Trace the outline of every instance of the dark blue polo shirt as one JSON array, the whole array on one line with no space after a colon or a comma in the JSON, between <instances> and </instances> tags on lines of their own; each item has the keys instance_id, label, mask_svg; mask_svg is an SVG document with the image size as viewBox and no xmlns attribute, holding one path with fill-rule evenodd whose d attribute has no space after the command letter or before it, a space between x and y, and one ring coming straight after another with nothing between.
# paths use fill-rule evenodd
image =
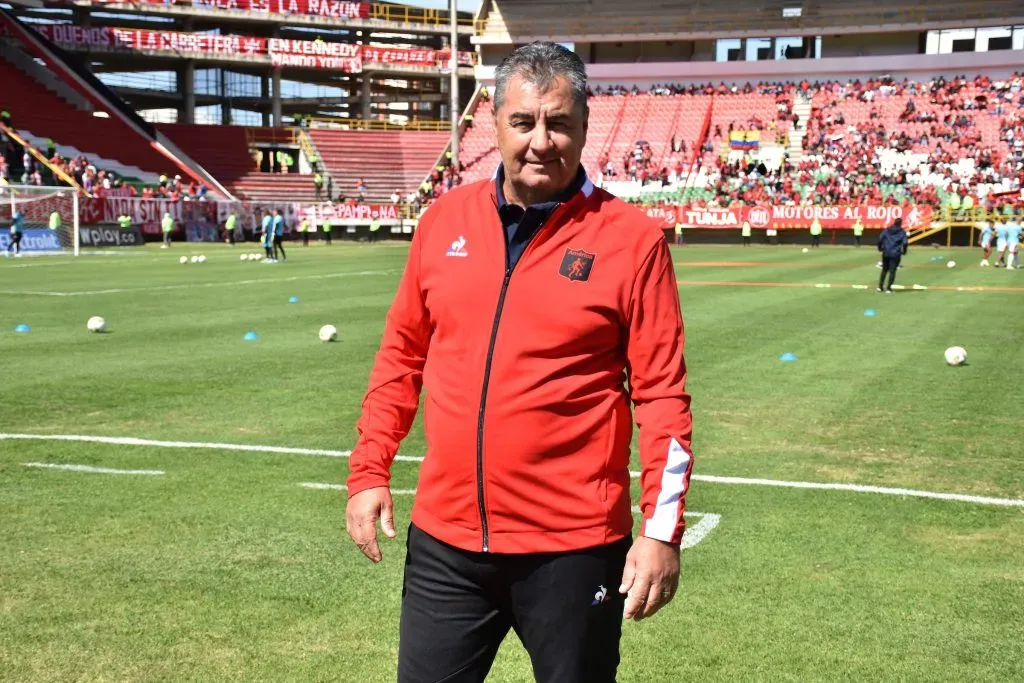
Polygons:
<instances>
[{"instance_id":1,"label":"dark blue polo shirt","mask_svg":"<svg viewBox=\"0 0 1024 683\"><path fill-rule=\"evenodd\" d=\"M569 200L579 191L586 181L586 174L581 166L574 181L562 192L550 201L531 205L524 208L506 201L503 191L504 171L503 166L499 166L495 181L498 206L498 213L505 231L507 250L507 268L512 269L522 255L530 239L545 222L559 205Z\"/></svg>"}]
</instances>

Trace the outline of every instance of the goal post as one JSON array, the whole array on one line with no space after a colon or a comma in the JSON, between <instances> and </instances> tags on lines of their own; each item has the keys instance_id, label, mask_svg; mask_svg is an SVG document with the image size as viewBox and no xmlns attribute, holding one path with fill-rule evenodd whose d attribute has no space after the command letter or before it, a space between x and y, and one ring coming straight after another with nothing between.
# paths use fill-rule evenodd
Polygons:
<instances>
[{"instance_id":1,"label":"goal post","mask_svg":"<svg viewBox=\"0 0 1024 683\"><path fill-rule=\"evenodd\" d=\"M23 236L21 246L25 252L40 253L71 253L76 256L80 254L79 201L78 193L72 188L63 187L20 185L0 185L0 232L3 236L3 249L7 248L11 225L14 216L20 213L22 217Z\"/></svg>"}]
</instances>

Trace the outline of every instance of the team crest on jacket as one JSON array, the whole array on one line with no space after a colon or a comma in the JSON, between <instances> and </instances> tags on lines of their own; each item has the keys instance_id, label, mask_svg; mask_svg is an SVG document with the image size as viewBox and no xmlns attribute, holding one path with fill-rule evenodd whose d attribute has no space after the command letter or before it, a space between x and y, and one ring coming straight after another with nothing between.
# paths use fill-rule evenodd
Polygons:
<instances>
[{"instance_id":1,"label":"team crest on jacket","mask_svg":"<svg viewBox=\"0 0 1024 683\"><path fill-rule=\"evenodd\" d=\"M572 249L567 249L564 256L559 270L559 274L572 281L584 281L588 280L595 260L595 255L582 250Z\"/></svg>"}]
</instances>

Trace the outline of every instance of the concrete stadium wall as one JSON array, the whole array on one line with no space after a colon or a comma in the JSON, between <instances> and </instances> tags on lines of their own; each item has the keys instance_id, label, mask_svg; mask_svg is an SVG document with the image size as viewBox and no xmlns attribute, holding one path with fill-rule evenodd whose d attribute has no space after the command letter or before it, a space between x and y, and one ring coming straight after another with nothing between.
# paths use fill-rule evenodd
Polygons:
<instances>
[{"instance_id":1,"label":"concrete stadium wall","mask_svg":"<svg viewBox=\"0 0 1024 683\"><path fill-rule=\"evenodd\" d=\"M927 79L939 75L949 76L960 74L971 76L982 73L997 77L1006 76L1022 68L1024 56L1020 51L1004 51L934 55L894 55L857 57L827 57L816 60L791 60L748 62L701 62L695 61L595 64L589 64L587 68L591 85L609 84L634 85L644 88L656 83L699 83L724 81L741 85L747 82L787 80L842 80L887 74L895 78ZM493 84L495 66L481 65L475 69L477 79L485 84Z\"/></svg>"},{"instance_id":2,"label":"concrete stadium wall","mask_svg":"<svg viewBox=\"0 0 1024 683\"><path fill-rule=\"evenodd\" d=\"M822 35L822 58L842 57L844 58L853 57L895 55L916 55L922 51L922 32L904 32L898 33L863 35Z\"/></svg>"}]
</instances>

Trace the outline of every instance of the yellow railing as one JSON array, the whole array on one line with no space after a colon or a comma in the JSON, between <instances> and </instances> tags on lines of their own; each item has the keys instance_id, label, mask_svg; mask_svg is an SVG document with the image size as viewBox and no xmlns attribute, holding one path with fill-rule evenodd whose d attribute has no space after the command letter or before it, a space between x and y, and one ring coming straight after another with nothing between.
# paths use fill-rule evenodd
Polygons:
<instances>
[{"instance_id":1,"label":"yellow railing","mask_svg":"<svg viewBox=\"0 0 1024 683\"><path fill-rule=\"evenodd\" d=\"M347 130L388 131L430 131L439 132L451 130L450 120L426 120L410 121L406 123L398 123L385 120L320 117L306 117L304 120L314 127L336 128Z\"/></svg>"},{"instance_id":2,"label":"yellow railing","mask_svg":"<svg viewBox=\"0 0 1024 683\"><path fill-rule=\"evenodd\" d=\"M256 127L246 127L245 132L248 146L251 148L257 144L272 144L299 145L298 130L291 128Z\"/></svg>"},{"instance_id":3,"label":"yellow railing","mask_svg":"<svg viewBox=\"0 0 1024 683\"><path fill-rule=\"evenodd\" d=\"M943 223L953 226L969 226L984 222L990 223L1005 222L1011 219L1016 222L1024 222L1024 210L1016 210L1009 214L1005 214L1002 210L989 211L983 207L975 207L965 210L955 210L948 207L944 207L935 211L932 219L933 223Z\"/></svg>"},{"instance_id":4,"label":"yellow railing","mask_svg":"<svg viewBox=\"0 0 1024 683\"><path fill-rule=\"evenodd\" d=\"M449 23L448 13L437 9L422 8L397 5L371 4L369 15L369 19L396 23L425 25L435 27L447 27ZM457 18L457 23L462 26L473 26L474 22L471 17Z\"/></svg>"}]
</instances>

